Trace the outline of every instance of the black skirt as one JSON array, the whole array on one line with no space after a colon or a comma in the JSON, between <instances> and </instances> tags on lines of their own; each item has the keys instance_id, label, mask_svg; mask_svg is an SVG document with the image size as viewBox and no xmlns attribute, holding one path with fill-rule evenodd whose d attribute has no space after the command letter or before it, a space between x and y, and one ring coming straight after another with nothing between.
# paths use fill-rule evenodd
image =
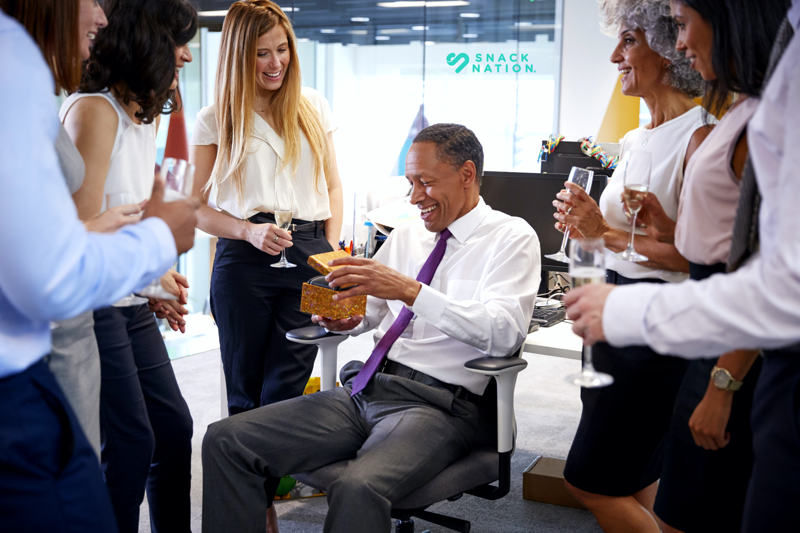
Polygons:
<instances>
[{"instance_id":1,"label":"black skirt","mask_svg":"<svg viewBox=\"0 0 800 533\"><path fill-rule=\"evenodd\" d=\"M593 362L597 370L611 374L616 381L611 386L593 389L582 388L581 393L583 409L578 429L568 456L564 474L565 479L574 486L587 492L610 496L629 496L656 482L660 476L666 435L669 429L675 398L689 362L679 358L659 355L646 346L615 348L606 343L598 343L593 346ZM658 280L631 280L610 270L606 280L619 285L642 282L662 282Z\"/></svg>"},{"instance_id":2,"label":"black skirt","mask_svg":"<svg viewBox=\"0 0 800 533\"><path fill-rule=\"evenodd\" d=\"M666 524L688 533L739 532L741 528L745 498L754 460L750 419L754 390L762 367L762 358L759 357L749 371L740 390L734 393L731 414L727 428L732 438L726 447L715 451L706 450L695 444L688 423L694 411L706 393L711 372L718 358L694 360L690 363L677 397L666 447L662 474L654 510ZM725 264L707 266L691 264L692 279L703 279L719 272L725 272Z\"/></svg>"}]
</instances>

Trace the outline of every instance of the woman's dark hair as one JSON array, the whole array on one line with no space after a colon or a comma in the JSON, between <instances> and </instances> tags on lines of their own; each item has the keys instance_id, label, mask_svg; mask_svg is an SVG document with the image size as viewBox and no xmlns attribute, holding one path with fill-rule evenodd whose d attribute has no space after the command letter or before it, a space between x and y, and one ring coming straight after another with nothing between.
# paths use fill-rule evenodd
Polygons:
<instances>
[{"instance_id":1,"label":"woman's dark hair","mask_svg":"<svg viewBox=\"0 0 800 533\"><path fill-rule=\"evenodd\" d=\"M62 91L75 92L81 79L81 55L79 47L79 0L0 0L0 7L5 13L19 21L26 29L39 46L54 77L56 95Z\"/></svg>"},{"instance_id":2,"label":"woman's dark hair","mask_svg":"<svg viewBox=\"0 0 800 533\"><path fill-rule=\"evenodd\" d=\"M180 109L173 90L169 89L175 74L175 49L188 43L194 36L197 30L197 12L187 0L106 0L103 5L109 24L95 39L79 90L85 93L94 93L109 89L126 104L134 101L142 108L135 116L147 125L159 114L168 114Z\"/></svg>"},{"instance_id":3,"label":"woman's dark hair","mask_svg":"<svg viewBox=\"0 0 800 533\"><path fill-rule=\"evenodd\" d=\"M439 160L447 162L455 169L461 168L466 161L472 161L476 168L476 178L479 186L481 185L483 173L483 164L484 156L482 146L473 131L460 124L440 123L425 128L414 138L413 143L432 142L437 146L437 156Z\"/></svg>"},{"instance_id":4,"label":"woman's dark hair","mask_svg":"<svg viewBox=\"0 0 800 533\"><path fill-rule=\"evenodd\" d=\"M677 0L682 4L695 10L711 27L713 32L712 55L712 66L717 79L709 82L703 104L705 109L718 116L729 107L732 93L740 93L756 97L760 96L772 47L780 26L791 4L791 0L702 0Z\"/></svg>"}]
</instances>

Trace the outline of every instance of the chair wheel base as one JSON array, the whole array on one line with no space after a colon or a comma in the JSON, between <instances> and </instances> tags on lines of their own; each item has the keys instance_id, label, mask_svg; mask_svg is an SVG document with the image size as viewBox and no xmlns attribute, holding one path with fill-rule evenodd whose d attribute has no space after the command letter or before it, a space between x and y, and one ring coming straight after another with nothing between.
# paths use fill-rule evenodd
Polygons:
<instances>
[{"instance_id":1,"label":"chair wheel base","mask_svg":"<svg viewBox=\"0 0 800 533\"><path fill-rule=\"evenodd\" d=\"M395 525L395 533L414 533L414 523L413 519L409 518L406 520L400 519L396 520Z\"/></svg>"}]
</instances>

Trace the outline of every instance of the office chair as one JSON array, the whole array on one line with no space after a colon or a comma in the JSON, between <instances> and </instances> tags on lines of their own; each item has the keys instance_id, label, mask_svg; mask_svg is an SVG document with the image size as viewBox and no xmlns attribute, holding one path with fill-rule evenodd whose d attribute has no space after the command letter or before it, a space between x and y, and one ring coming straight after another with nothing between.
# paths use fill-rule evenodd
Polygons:
<instances>
[{"instance_id":1,"label":"office chair","mask_svg":"<svg viewBox=\"0 0 800 533\"><path fill-rule=\"evenodd\" d=\"M477 449L448 466L432 480L394 504L391 515L395 520L395 533L414 533L413 516L462 533L469 533L471 525L469 521L426 511L429 506L444 500L455 501L465 493L488 500L500 499L508 493L510 488L510 460L513 452L515 428L513 405L514 389L518 373L527 367L527 362L521 358L524 344L508 358L484 357L475 359L464 364L467 370L495 378L497 410L497 448L487 447ZM349 337L332 333L321 327L297 328L286 333L287 339L294 342L317 345L322 359L321 390L329 390L335 387L338 350L338 345ZM336 480L347 465L347 460L327 465L310 472L293 475L297 480L324 492L331 483ZM492 387L487 387L486 395L491 393ZM498 486L490 485L497 480Z\"/></svg>"}]
</instances>

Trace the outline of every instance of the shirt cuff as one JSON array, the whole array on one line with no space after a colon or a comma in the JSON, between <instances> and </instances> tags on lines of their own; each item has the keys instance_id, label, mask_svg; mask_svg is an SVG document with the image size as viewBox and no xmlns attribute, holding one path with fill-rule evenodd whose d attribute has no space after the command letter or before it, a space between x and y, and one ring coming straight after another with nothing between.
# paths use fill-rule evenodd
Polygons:
<instances>
[{"instance_id":1,"label":"shirt cuff","mask_svg":"<svg viewBox=\"0 0 800 533\"><path fill-rule=\"evenodd\" d=\"M610 292L606 300L603 311L603 332L608 343L617 347L642 345L647 344L644 334L644 320L647 309L651 300L660 288L659 284L640 283L616 288Z\"/></svg>"},{"instance_id":2,"label":"shirt cuff","mask_svg":"<svg viewBox=\"0 0 800 533\"><path fill-rule=\"evenodd\" d=\"M436 317L441 317L445 310L449 302L448 297L424 284L421 284L421 288L413 305L409 308L416 315L430 321Z\"/></svg>"}]
</instances>

